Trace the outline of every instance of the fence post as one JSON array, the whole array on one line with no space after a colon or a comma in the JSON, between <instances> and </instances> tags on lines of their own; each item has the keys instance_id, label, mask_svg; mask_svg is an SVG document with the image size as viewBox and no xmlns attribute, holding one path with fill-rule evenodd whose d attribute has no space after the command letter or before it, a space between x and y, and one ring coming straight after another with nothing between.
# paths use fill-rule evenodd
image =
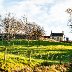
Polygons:
<instances>
[{"instance_id":1,"label":"fence post","mask_svg":"<svg viewBox=\"0 0 72 72\"><path fill-rule=\"evenodd\" d=\"M4 57L4 61L6 61L6 59L7 49L5 45L5 50Z\"/></svg>"}]
</instances>

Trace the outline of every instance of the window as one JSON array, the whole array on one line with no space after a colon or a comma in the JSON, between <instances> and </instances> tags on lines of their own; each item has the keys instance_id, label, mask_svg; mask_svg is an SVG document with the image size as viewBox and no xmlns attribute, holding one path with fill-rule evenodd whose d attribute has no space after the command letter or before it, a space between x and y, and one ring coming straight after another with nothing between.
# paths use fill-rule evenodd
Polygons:
<instances>
[{"instance_id":1,"label":"window","mask_svg":"<svg viewBox=\"0 0 72 72\"><path fill-rule=\"evenodd\" d=\"M59 37L57 37L57 41L59 41Z\"/></svg>"}]
</instances>

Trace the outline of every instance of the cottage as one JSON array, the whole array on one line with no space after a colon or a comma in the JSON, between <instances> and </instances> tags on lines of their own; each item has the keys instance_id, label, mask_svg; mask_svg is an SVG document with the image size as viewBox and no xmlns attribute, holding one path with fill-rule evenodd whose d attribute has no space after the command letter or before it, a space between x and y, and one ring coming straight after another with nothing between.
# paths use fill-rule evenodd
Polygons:
<instances>
[{"instance_id":1,"label":"cottage","mask_svg":"<svg viewBox=\"0 0 72 72\"><path fill-rule=\"evenodd\" d=\"M50 38L55 40L58 41L63 41L63 37L64 33L62 30L62 33L52 33L52 32L51 30Z\"/></svg>"}]
</instances>

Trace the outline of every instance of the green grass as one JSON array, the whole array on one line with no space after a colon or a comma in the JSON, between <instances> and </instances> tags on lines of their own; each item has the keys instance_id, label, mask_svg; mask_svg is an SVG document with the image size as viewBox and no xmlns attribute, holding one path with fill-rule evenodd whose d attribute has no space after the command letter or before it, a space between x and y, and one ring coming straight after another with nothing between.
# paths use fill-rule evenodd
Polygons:
<instances>
[{"instance_id":1,"label":"green grass","mask_svg":"<svg viewBox=\"0 0 72 72\"><path fill-rule=\"evenodd\" d=\"M55 45L59 45L72 46L72 43L68 43L64 42L66 43L62 42L52 42L39 40L29 40L29 45L32 46L40 46L40 45L44 46ZM23 40L19 39L20 40L16 39L15 40L11 40L10 43L10 45L14 45L12 44L17 45L22 45L27 46L28 44L28 40L25 40L21 39ZM0 41L0 45L2 46L3 45L8 45L8 42L6 41L2 41L4 42Z\"/></svg>"},{"instance_id":2,"label":"green grass","mask_svg":"<svg viewBox=\"0 0 72 72\"><path fill-rule=\"evenodd\" d=\"M42 64L44 62L49 62L53 64L62 62L63 63L67 63L71 61L72 51L72 43L53 42L43 41L34 41L36 40L32 41L30 39L29 46L28 45L28 41L26 40L12 40L9 44L7 41L3 41L3 44L1 40L0 42L0 67L6 70L10 70L13 69L11 70L15 69L16 70L19 66L19 69L23 68L26 64L27 65L32 67L36 65L37 64ZM7 48L6 59L4 62L4 58L5 48ZM29 58L31 55L31 63L29 62Z\"/></svg>"}]
</instances>

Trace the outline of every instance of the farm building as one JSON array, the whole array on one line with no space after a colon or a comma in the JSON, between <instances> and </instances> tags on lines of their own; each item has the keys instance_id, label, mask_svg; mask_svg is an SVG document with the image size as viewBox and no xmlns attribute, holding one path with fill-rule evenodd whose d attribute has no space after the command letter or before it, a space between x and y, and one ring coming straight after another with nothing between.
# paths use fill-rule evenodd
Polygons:
<instances>
[{"instance_id":1,"label":"farm building","mask_svg":"<svg viewBox=\"0 0 72 72\"><path fill-rule=\"evenodd\" d=\"M52 32L51 30L50 38L55 40L58 41L63 41L64 37L63 39L64 34L63 30L62 33L52 33Z\"/></svg>"}]
</instances>

